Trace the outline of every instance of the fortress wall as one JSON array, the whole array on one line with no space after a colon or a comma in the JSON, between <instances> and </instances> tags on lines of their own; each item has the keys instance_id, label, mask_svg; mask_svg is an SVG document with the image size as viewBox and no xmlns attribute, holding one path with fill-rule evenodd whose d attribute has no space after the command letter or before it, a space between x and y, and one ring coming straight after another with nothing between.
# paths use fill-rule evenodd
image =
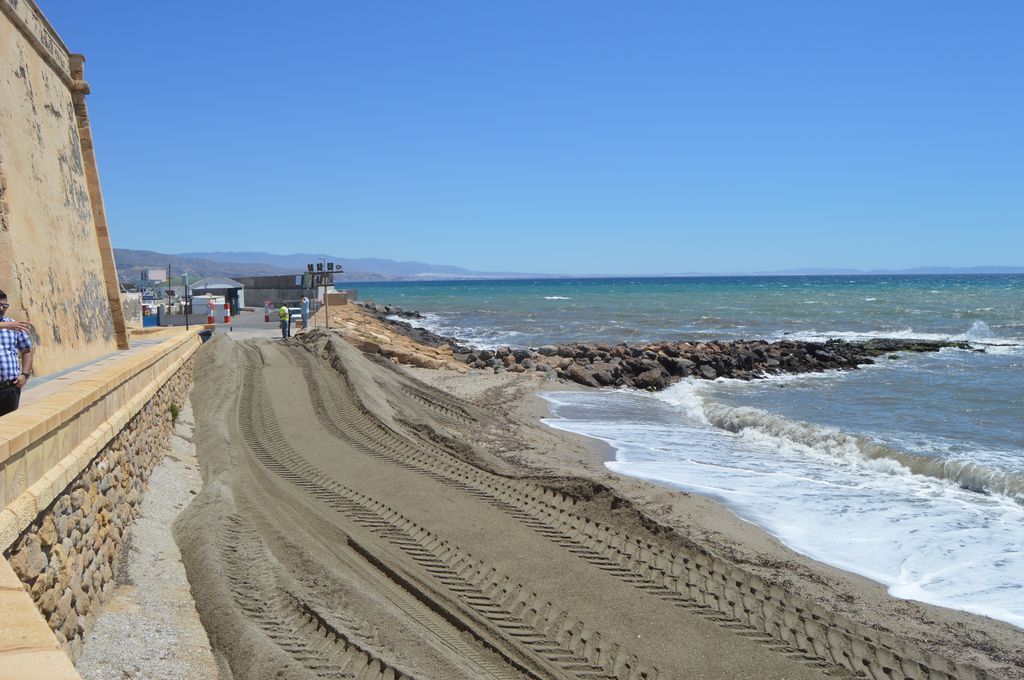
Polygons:
<instances>
[{"instance_id":1,"label":"fortress wall","mask_svg":"<svg viewBox=\"0 0 1024 680\"><path fill-rule=\"evenodd\" d=\"M97 176L91 153L91 140L84 149L82 132L89 133L84 108L85 85L74 73L75 60L31 1L25 0L0 0L0 159L0 288L8 293L12 305L9 316L32 323L35 346L35 373L40 375L75 365L127 346L111 255L103 252L109 249ZM111 301L111 284L115 295Z\"/></svg>"},{"instance_id":2,"label":"fortress wall","mask_svg":"<svg viewBox=\"0 0 1024 680\"><path fill-rule=\"evenodd\" d=\"M13 304L9 316L32 323L36 375L91 362L85 367L34 384L22 398L22 408L0 420L0 551L5 559L0 559L0 678L74 680L79 677L69 660L80 653L82 637L112 589L115 567L150 473L165 451L173 420L191 385L192 357L202 340L195 334L164 329L130 350L85 101L84 58L69 52L32 0L0 0L0 285Z\"/></svg>"}]
</instances>

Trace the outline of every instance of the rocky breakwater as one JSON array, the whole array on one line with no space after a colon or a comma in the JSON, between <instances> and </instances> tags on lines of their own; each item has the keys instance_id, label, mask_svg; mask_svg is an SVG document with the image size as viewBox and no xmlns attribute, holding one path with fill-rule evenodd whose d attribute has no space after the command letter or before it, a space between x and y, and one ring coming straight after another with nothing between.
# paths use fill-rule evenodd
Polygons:
<instances>
[{"instance_id":1,"label":"rocky breakwater","mask_svg":"<svg viewBox=\"0 0 1024 680\"><path fill-rule=\"evenodd\" d=\"M542 371L552 376L593 387L629 387L648 390L660 390L683 378L752 380L772 375L855 369L859 366L874 363L874 357L894 356L901 352L932 352L947 347L971 349L968 343L886 339L861 342L830 340L824 343L792 340L774 342L741 340L722 342L665 342L642 344L575 343L543 346L535 350L504 348L455 354L472 368L519 372Z\"/></svg>"},{"instance_id":2,"label":"rocky breakwater","mask_svg":"<svg viewBox=\"0 0 1024 680\"><path fill-rule=\"evenodd\" d=\"M329 307L331 318L327 318L327 308L320 309L312 320L310 325L335 331L364 353L380 355L400 364L433 369L444 369L466 372L468 368L465 362L456 358L456 352L465 353L468 349L455 344L455 339L442 337L420 328L413 328L410 323L391 320L389 316L401 314L417 314L401 312L398 308L385 307L369 303L365 305L353 304Z\"/></svg>"},{"instance_id":3,"label":"rocky breakwater","mask_svg":"<svg viewBox=\"0 0 1024 680\"><path fill-rule=\"evenodd\" d=\"M414 325L411 321L421 320L425 319L424 315L417 311L407 311L393 305L380 305L369 301L365 303L357 303L367 315L371 316L387 326L395 333L412 341L431 347L439 347L447 344L455 353L462 354L472 352L472 347L464 344L458 339L451 336L443 336L421 327Z\"/></svg>"},{"instance_id":4,"label":"rocky breakwater","mask_svg":"<svg viewBox=\"0 0 1024 680\"><path fill-rule=\"evenodd\" d=\"M774 375L857 369L883 355L895 358L903 352L933 352L948 347L978 351L965 342L900 339L876 339L856 342L829 340L825 342L744 340L707 342L659 342L642 344L574 343L528 348L476 349L465 345L455 338L442 336L409 323L424 318L422 314L395 306L375 304L371 301L342 308L348 314L344 336L365 352L383 354L400 363L433 368L468 368L522 373L531 371L593 387L629 387L648 390L661 390L683 378L752 380Z\"/></svg>"}]
</instances>

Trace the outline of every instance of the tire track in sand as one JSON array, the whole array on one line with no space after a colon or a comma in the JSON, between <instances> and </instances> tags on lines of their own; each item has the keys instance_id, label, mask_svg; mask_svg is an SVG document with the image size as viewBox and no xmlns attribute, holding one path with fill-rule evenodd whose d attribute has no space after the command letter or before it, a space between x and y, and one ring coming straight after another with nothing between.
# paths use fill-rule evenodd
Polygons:
<instances>
[{"instance_id":1,"label":"tire track in sand","mask_svg":"<svg viewBox=\"0 0 1024 680\"><path fill-rule=\"evenodd\" d=\"M240 404L239 419L243 435L257 459L268 469L334 509L360 527L398 548L487 626L466 628L521 670L535 677L566 677L613 680L622 677L651 680L666 678L658 669L645 665L621 646L575 620L504 575L383 504L329 478L292 448L277 424L262 376L250 369L243 376L243 394L251 395ZM394 564L387 554L371 544L352 538L349 543L373 564L401 582L405 579L402 567ZM446 608L432 594L407 581L402 583L441 614Z\"/></svg>"},{"instance_id":2,"label":"tire track in sand","mask_svg":"<svg viewBox=\"0 0 1024 680\"><path fill-rule=\"evenodd\" d=\"M791 636L784 641L749 623L751 610L738 595L728 599L724 593L707 592L706 584L689 582L680 576L688 571L673 564L677 559L685 565L691 558L680 558L663 549L568 510L575 502L562 493L533 484L503 478L446 454L439 454L389 429L363 407L344 370L336 370L339 380L331 380L315 369L313 354L296 349L291 356L301 367L315 412L322 425L334 436L367 455L417 473L480 499L519 521L542 536L589 563L628 584L784 656L831 675L848 676L848 670L818 652L812 641ZM450 398L433 410L447 415L453 410ZM415 390L417 402L430 401L426 390ZM468 411L459 407L460 416L469 417ZM403 387L402 392L414 391Z\"/></svg>"},{"instance_id":3,"label":"tire track in sand","mask_svg":"<svg viewBox=\"0 0 1024 680\"><path fill-rule=\"evenodd\" d=\"M278 586L264 546L257 533L245 524L238 514L227 515L222 531L221 557L232 596L241 611L276 645L305 668L324 680L333 680L357 678L369 680L415 680L412 675L395 668L355 641L353 635L344 631L347 626L339 625L336 615L323 613L301 596Z\"/></svg>"}]
</instances>

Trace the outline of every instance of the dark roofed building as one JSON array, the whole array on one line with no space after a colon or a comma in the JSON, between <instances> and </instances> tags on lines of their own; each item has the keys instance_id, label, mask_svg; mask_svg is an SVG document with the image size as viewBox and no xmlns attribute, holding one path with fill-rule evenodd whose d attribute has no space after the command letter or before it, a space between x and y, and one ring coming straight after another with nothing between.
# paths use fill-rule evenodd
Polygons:
<instances>
[{"instance_id":1,"label":"dark roofed building","mask_svg":"<svg viewBox=\"0 0 1024 680\"><path fill-rule=\"evenodd\" d=\"M239 309L244 306L244 293L245 285L235 280L224 277L214 277L202 278L190 286L190 295L201 295L206 294L223 296L230 305L233 313L237 314Z\"/></svg>"},{"instance_id":2,"label":"dark roofed building","mask_svg":"<svg viewBox=\"0 0 1024 680\"><path fill-rule=\"evenodd\" d=\"M272 306L276 307L286 302L299 300L304 294L312 299L318 298L315 290L303 287L303 275L284 275L249 277L238 277L238 281L245 285L250 305L260 307L269 302Z\"/></svg>"}]
</instances>

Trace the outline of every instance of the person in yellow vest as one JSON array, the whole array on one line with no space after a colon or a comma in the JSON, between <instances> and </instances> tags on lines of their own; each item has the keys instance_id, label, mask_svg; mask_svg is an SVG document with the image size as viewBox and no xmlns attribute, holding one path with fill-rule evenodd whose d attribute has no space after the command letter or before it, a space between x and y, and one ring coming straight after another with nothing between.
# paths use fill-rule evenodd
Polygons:
<instances>
[{"instance_id":1,"label":"person in yellow vest","mask_svg":"<svg viewBox=\"0 0 1024 680\"><path fill-rule=\"evenodd\" d=\"M290 337L290 309L283 303L279 310L279 314L281 327L282 337L284 339Z\"/></svg>"}]
</instances>

